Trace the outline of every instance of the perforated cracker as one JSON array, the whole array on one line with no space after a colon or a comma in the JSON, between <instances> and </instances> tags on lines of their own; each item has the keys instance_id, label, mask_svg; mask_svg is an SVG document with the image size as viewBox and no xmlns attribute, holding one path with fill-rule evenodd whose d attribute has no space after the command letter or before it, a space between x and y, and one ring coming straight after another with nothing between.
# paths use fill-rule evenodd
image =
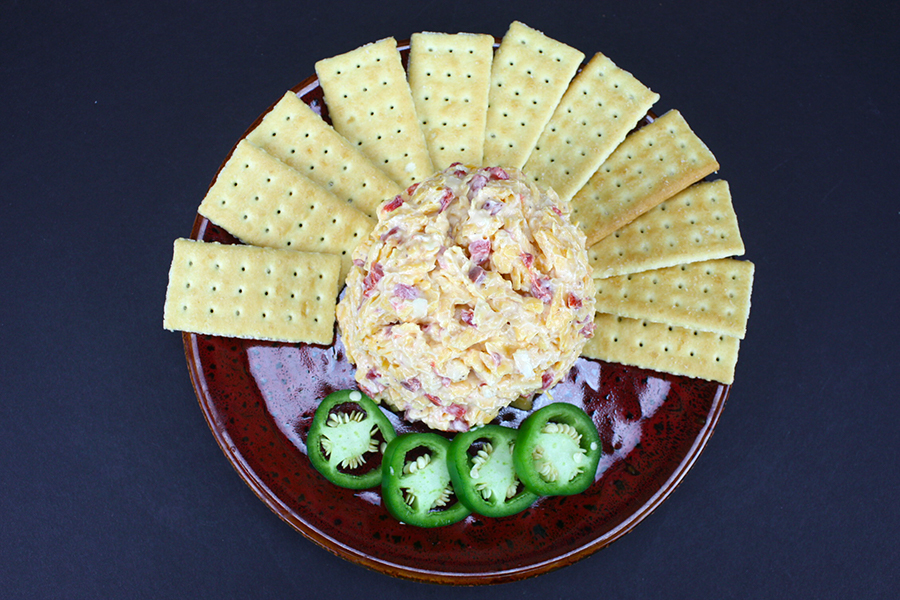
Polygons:
<instances>
[{"instance_id":1,"label":"perforated cracker","mask_svg":"<svg viewBox=\"0 0 900 600\"><path fill-rule=\"evenodd\" d=\"M639 273L596 280L596 312L606 313L678 326L696 330L714 332L743 339L749 313L754 267L751 262L732 259L721 259L694 263Z\"/></svg>"},{"instance_id":2,"label":"perforated cracker","mask_svg":"<svg viewBox=\"0 0 900 600\"><path fill-rule=\"evenodd\" d=\"M669 373L731 384L733 380L740 342L738 338L707 332L699 331L607 314L597 314L595 320L595 334L585 345L582 354L591 358Z\"/></svg>"},{"instance_id":3,"label":"perforated cracker","mask_svg":"<svg viewBox=\"0 0 900 600\"><path fill-rule=\"evenodd\" d=\"M471 165L482 165L484 137L493 48L493 36L478 34L415 33L411 40L408 69L409 85L434 168L441 170L456 162Z\"/></svg>"},{"instance_id":4,"label":"perforated cracker","mask_svg":"<svg viewBox=\"0 0 900 600\"><path fill-rule=\"evenodd\" d=\"M487 165L522 168L584 57L583 53L551 38L519 22L513 22L504 36L494 58L492 69L483 163Z\"/></svg>"},{"instance_id":5,"label":"perforated cracker","mask_svg":"<svg viewBox=\"0 0 900 600\"><path fill-rule=\"evenodd\" d=\"M598 169L658 99L659 95L650 90L628 72L618 67L607 57L598 52L574 78L544 129L524 167L524 171L540 185L553 188L562 199L570 200Z\"/></svg>"},{"instance_id":6,"label":"perforated cracker","mask_svg":"<svg viewBox=\"0 0 900 600\"><path fill-rule=\"evenodd\" d=\"M657 206L588 249L589 260L594 269L594 278L602 278L657 269L695 262L742 255L744 249L731 199L729 187L725 180L702 182L693 185Z\"/></svg>"},{"instance_id":7,"label":"perforated cracker","mask_svg":"<svg viewBox=\"0 0 900 600\"><path fill-rule=\"evenodd\" d=\"M316 70L334 128L352 143L378 167L404 188L431 176L434 171L417 115L395 40L388 38L335 57L318 61Z\"/></svg>"},{"instance_id":8,"label":"perforated cracker","mask_svg":"<svg viewBox=\"0 0 900 600\"><path fill-rule=\"evenodd\" d=\"M330 126L304 102L289 90L263 119L261 123L249 133L246 139L269 153L374 219L380 203L401 193L402 188Z\"/></svg>"},{"instance_id":9,"label":"perforated cracker","mask_svg":"<svg viewBox=\"0 0 900 600\"><path fill-rule=\"evenodd\" d=\"M352 250L374 227L375 221L264 151L243 139L236 147L232 156L222 169L199 207L200 213L244 242L254 245L334 254L342 258L341 278L345 277L351 265Z\"/></svg>"},{"instance_id":10,"label":"perforated cracker","mask_svg":"<svg viewBox=\"0 0 900 600\"><path fill-rule=\"evenodd\" d=\"M335 255L300 252L240 245L227 245L180 239L175 242L164 311L164 328L220 336L291 342L330 344L333 339L336 299L339 282L340 261Z\"/></svg>"},{"instance_id":11,"label":"perforated cracker","mask_svg":"<svg viewBox=\"0 0 900 600\"><path fill-rule=\"evenodd\" d=\"M719 168L716 158L690 128L678 111L672 110L626 138L623 142L572 199L572 218L586 233L589 245L594 244L670 197Z\"/></svg>"}]
</instances>

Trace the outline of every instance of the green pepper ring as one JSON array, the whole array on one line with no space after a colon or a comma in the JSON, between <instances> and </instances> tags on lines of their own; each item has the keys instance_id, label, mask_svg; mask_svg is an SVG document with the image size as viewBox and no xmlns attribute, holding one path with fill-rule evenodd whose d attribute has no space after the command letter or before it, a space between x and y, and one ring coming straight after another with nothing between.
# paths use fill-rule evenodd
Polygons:
<instances>
[{"instance_id":1,"label":"green pepper ring","mask_svg":"<svg viewBox=\"0 0 900 600\"><path fill-rule=\"evenodd\" d=\"M322 450L322 442L328 428L327 423L331 410L336 406L343 404L356 404L366 415L364 423L370 422L378 428L385 443L388 443L396 437L396 433L391 423L374 401L357 391L342 390L328 395L320 403L316 410L307 439L307 452L313 467L328 480L338 486L351 489L365 489L375 487L381 483L382 471L380 467L375 467L360 475L343 472L325 456ZM360 394L358 399L351 397L355 394Z\"/></svg>"},{"instance_id":2,"label":"green pepper ring","mask_svg":"<svg viewBox=\"0 0 900 600\"><path fill-rule=\"evenodd\" d=\"M470 448L477 440L484 439L489 440L495 452L500 452L501 445L514 446L518 434L517 430L497 425L487 425L483 427L458 434L450 444L448 459L449 473L459 500L474 512L487 517L503 517L519 513L529 507L537 500L539 496L523 487L511 498L502 497L499 501L485 498L476 486L480 484L491 486L490 473L483 477L472 475L474 462L469 453ZM500 462L486 465L494 474L506 478L506 482L496 480L492 482L500 486L507 483L510 475L518 481L513 462L512 451L507 460L505 454L492 455L492 461L499 459Z\"/></svg>"},{"instance_id":3,"label":"green pepper ring","mask_svg":"<svg viewBox=\"0 0 900 600\"><path fill-rule=\"evenodd\" d=\"M466 505L459 501L445 509L433 511L430 507L412 506L405 501L404 490L408 486L419 487L420 482L411 481L412 475L404 473L407 455L423 448L432 459L427 466L421 467L422 472L428 470L429 481L425 482L426 491L431 498L437 497L440 487L452 486L447 465L447 454L451 442L437 433L407 433L397 437L389 443L385 451L382 463L382 500L389 513L398 520L409 525L428 528L449 525L460 521L472 513ZM412 493L418 497L415 488Z\"/></svg>"},{"instance_id":4,"label":"green pepper ring","mask_svg":"<svg viewBox=\"0 0 900 600\"><path fill-rule=\"evenodd\" d=\"M514 460L517 474L527 488L534 493L543 496L578 494L586 490L593 482L602 451L601 441L591 418L579 407L563 402L556 402L548 405L533 413L520 424L518 439L514 452ZM581 437L578 445L585 453L580 465L581 471L568 481L548 481L539 471L535 463L534 452L543 440L547 441L547 434L542 431L550 422L572 427ZM548 462L558 459L559 455L550 449Z\"/></svg>"}]
</instances>

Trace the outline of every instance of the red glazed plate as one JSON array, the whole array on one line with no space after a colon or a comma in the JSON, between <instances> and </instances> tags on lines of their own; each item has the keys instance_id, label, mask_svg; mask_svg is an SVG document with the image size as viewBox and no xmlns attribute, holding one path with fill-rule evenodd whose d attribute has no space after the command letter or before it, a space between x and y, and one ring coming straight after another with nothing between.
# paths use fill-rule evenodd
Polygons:
<instances>
[{"instance_id":1,"label":"red glazed plate","mask_svg":"<svg viewBox=\"0 0 900 600\"><path fill-rule=\"evenodd\" d=\"M581 358L564 381L535 401L534 410L553 400L575 403L588 411L597 426L605 449L595 481L587 491L577 496L544 498L519 515L497 519L471 516L456 525L435 529L421 529L400 524L386 512L377 489L358 491L337 488L314 471L306 455L305 439L317 402L331 391L355 387L352 365L346 359L339 337L331 347L273 343L183 333L187 361L198 400L216 440L243 480L275 513L309 539L340 557L390 575L435 583L486 584L522 579L568 565L608 545L635 527L670 495L703 450L723 409L730 386ZM198 214L191 238L232 244L239 241ZM316 78L312 76L292 90L328 118ZM502 424L515 426L530 412L508 408L498 418ZM388 413L399 433L411 427Z\"/></svg>"}]
</instances>

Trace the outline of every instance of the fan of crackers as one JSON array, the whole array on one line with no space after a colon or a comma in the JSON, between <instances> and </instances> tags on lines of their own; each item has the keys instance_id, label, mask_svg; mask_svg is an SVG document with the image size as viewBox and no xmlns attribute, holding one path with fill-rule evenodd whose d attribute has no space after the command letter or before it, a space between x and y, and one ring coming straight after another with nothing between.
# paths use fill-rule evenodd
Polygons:
<instances>
[{"instance_id":1,"label":"fan of crackers","mask_svg":"<svg viewBox=\"0 0 900 600\"><path fill-rule=\"evenodd\" d=\"M517 168L570 203L573 219L586 235L597 290L595 334L582 351L585 357L731 384L749 313L754 264L733 258L745 253L727 181L707 179L720 165L676 109L655 118L650 110L659 96L599 52L587 61L581 52L515 21L496 48L492 35L421 33L412 36L406 70L394 38L385 39L315 64L332 125L290 91L236 147L198 208L201 214L245 243L235 246L181 239L175 243L164 314L164 328L220 336L320 344L333 343L336 300L350 266L353 248L372 230L381 203L454 163Z\"/></svg>"}]
</instances>

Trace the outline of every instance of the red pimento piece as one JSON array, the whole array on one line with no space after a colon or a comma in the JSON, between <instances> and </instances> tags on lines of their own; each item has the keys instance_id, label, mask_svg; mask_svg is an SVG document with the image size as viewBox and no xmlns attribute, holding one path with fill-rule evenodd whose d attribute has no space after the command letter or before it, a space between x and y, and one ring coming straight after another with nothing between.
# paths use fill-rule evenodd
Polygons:
<instances>
[{"instance_id":1,"label":"red pimento piece","mask_svg":"<svg viewBox=\"0 0 900 600\"><path fill-rule=\"evenodd\" d=\"M401 382L401 385L406 389L413 392L418 391L422 387L421 383L418 378L412 378Z\"/></svg>"},{"instance_id":2,"label":"red pimento piece","mask_svg":"<svg viewBox=\"0 0 900 600\"><path fill-rule=\"evenodd\" d=\"M558 207L556 205L552 205L551 208L551 210L559 216L562 216L563 214L562 210Z\"/></svg>"},{"instance_id":3,"label":"red pimento piece","mask_svg":"<svg viewBox=\"0 0 900 600\"><path fill-rule=\"evenodd\" d=\"M413 286L405 284L396 284L394 288L394 295L400 299L409 300L416 300L419 296L419 290Z\"/></svg>"},{"instance_id":4,"label":"red pimento piece","mask_svg":"<svg viewBox=\"0 0 900 600\"><path fill-rule=\"evenodd\" d=\"M470 270L468 275L471 281L476 284L480 284L484 280L485 276L485 270L479 266L475 266Z\"/></svg>"},{"instance_id":5,"label":"red pimento piece","mask_svg":"<svg viewBox=\"0 0 900 600\"><path fill-rule=\"evenodd\" d=\"M552 301L553 294L552 292L549 278L542 276L532 278L532 288L531 292L534 297L539 299L546 304Z\"/></svg>"},{"instance_id":6,"label":"red pimento piece","mask_svg":"<svg viewBox=\"0 0 900 600\"><path fill-rule=\"evenodd\" d=\"M527 269L532 269L534 262L534 256L529 253L521 253L521 257Z\"/></svg>"},{"instance_id":7,"label":"red pimento piece","mask_svg":"<svg viewBox=\"0 0 900 600\"><path fill-rule=\"evenodd\" d=\"M466 407L457 403L453 403L447 408L447 412L458 419L463 417L466 413Z\"/></svg>"},{"instance_id":8,"label":"red pimento piece","mask_svg":"<svg viewBox=\"0 0 900 600\"><path fill-rule=\"evenodd\" d=\"M484 263L490 256L492 247L490 240L482 239L477 239L469 243L468 248L471 260L477 265Z\"/></svg>"},{"instance_id":9,"label":"red pimento piece","mask_svg":"<svg viewBox=\"0 0 900 600\"><path fill-rule=\"evenodd\" d=\"M477 174L473 176L469 183L470 187L467 197L470 201L473 200L474 196L485 186L488 180L483 174Z\"/></svg>"},{"instance_id":10,"label":"red pimento piece","mask_svg":"<svg viewBox=\"0 0 900 600\"><path fill-rule=\"evenodd\" d=\"M411 185L406 189L406 195L411 196L419 186L421 184L417 183L415 183Z\"/></svg>"},{"instance_id":11,"label":"red pimento piece","mask_svg":"<svg viewBox=\"0 0 900 600\"><path fill-rule=\"evenodd\" d=\"M475 326L474 317L474 311L470 309L461 309L460 314L460 320L470 326Z\"/></svg>"},{"instance_id":12,"label":"red pimento piece","mask_svg":"<svg viewBox=\"0 0 900 600\"><path fill-rule=\"evenodd\" d=\"M439 212L444 212L451 202L456 199L451 189L446 188L443 193L440 200L441 207Z\"/></svg>"},{"instance_id":13,"label":"red pimento piece","mask_svg":"<svg viewBox=\"0 0 900 600\"><path fill-rule=\"evenodd\" d=\"M367 395L374 396L382 392L387 387L377 380L382 376L373 368L366 373L366 379L370 382L370 386L359 385Z\"/></svg>"},{"instance_id":14,"label":"red pimento piece","mask_svg":"<svg viewBox=\"0 0 900 600\"><path fill-rule=\"evenodd\" d=\"M542 374L542 390L548 389L551 385L553 381L554 377L550 372L546 372Z\"/></svg>"},{"instance_id":15,"label":"red pimento piece","mask_svg":"<svg viewBox=\"0 0 900 600\"><path fill-rule=\"evenodd\" d=\"M397 237L398 241L403 238L400 234L400 226L395 226L380 236L380 241L385 241L393 237Z\"/></svg>"},{"instance_id":16,"label":"red pimento piece","mask_svg":"<svg viewBox=\"0 0 900 600\"><path fill-rule=\"evenodd\" d=\"M371 295L375 287L382 278L384 274L382 265L376 261L371 267L368 274L364 277L363 284L364 289L363 296L367 297Z\"/></svg>"},{"instance_id":17,"label":"red pimento piece","mask_svg":"<svg viewBox=\"0 0 900 600\"><path fill-rule=\"evenodd\" d=\"M566 304L568 308L575 308L573 309L581 308L583 303L581 299L574 295L573 293L569 292L566 297Z\"/></svg>"},{"instance_id":18,"label":"red pimento piece","mask_svg":"<svg viewBox=\"0 0 900 600\"><path fill-rule=\"evenodd\" d=\"M500 167L491 167L486 170L489 172L491 179L500 180L509 180L509 175L505 170Z\"/></svg>"},{"instance_id":19,"label":"red pimento piece","mask_svg":"<svg viewBox=\"0 0 900 600\"><path fill-rule=\"evenodd\" d=\"M441 407L443 405L438 397L428 393L423 394L427 400L428 399L433 405Z\"/></svg>"},{"instance_id":20,"label":"red pimento piece","mask_svg":"<svg viewBox=\"0 0 900 600\"><path fill-rule=\"evenodd\" d=\"M399 195L392 200L385 205L384 204L383 211L386 212L391 212L395 210L401 206L404 202L403 198Z\"/></svg>"},{"instance_id":21,"label":"red pimento piece","mask_svg":"<svg viewBox=\"0 0 900 600\"><path fill-rule=\"evenodd\" d=\"M595 329L595 324L592 320L584 326L580 331L580 332L585 338L589 338L593 337Z\"/></svg>"}]
</instances>

